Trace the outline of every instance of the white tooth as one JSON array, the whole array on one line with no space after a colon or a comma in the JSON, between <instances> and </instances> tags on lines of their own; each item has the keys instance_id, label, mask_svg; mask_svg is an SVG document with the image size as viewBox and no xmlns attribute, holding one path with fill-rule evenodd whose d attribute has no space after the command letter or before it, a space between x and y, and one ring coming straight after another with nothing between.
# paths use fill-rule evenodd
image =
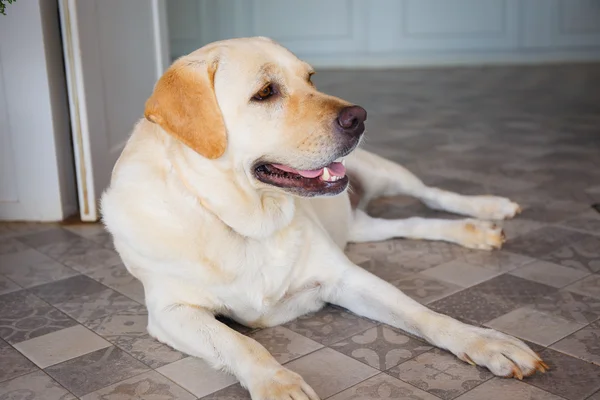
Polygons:
<instances>
[{"instance_id":1,"label":"white tooth","mask_svg":"<svg viewBox=\"0 0 600 400\"><path fill-rule=\"evenodd\" d=\"M330 181L331 175L328 169L328 168L325 167L323 170L323 174L321 175L321 179L325 181Z\"/></svg>"},{"instance_id":2,"label":"white tooth","mask_svg":"<svg viewBox=\"0 0 600 400\"><path fill-rule=\"evenodd\" d=\"M344 159L341 160L342 165L346 166L345 165L346 160Z\"/></svg>"}]
</instances>

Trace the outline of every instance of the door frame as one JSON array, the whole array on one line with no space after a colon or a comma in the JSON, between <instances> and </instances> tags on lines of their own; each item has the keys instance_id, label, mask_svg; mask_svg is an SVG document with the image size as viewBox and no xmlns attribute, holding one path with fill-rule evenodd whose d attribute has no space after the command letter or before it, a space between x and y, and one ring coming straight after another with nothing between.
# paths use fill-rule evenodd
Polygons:
<instances>
[{"instance_id":1,"label":"door frame","mask_svg":"<svg viewBox=\"0 0 600 400\"><path fill-rule=\"evenodd\" d=\"M80 40L79 23L77 16L77 0L59 0L59 12L63 46L63 55L65 66L71 125L73 154L75 164L77 192L79 203L79 213L82 221L94 222L99 219L99 205L97 201L99 197L94 182L92 155L92 143L87 106L86 90ZM151 2L154 50L155 48L156 79L160 77L169 64L169 54L167 22L166 0L147 0Z\"/></svg>"}]
</instances>

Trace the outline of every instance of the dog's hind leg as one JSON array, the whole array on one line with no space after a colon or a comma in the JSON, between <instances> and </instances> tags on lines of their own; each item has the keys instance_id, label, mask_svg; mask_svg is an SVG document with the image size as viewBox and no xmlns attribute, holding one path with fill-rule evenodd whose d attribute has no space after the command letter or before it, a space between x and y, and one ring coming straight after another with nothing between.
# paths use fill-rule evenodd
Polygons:
<instances>
[{"instance_id":1,"label":"dog's hind leg","mask_svg":"<svg viewBox=\"0 0 600 400\"><path fill-rule=\"evenodd\" d=\"M486 195L476 196L462 195L426 185L415 175L402 166L377 155L361 149L358 149L346 158L346 166L352 181L356 182L356 190L360 191L361 198L357 208L364 209L373 198L401 195L407 195L417 198L431 208L487 220L500 220L514 217L520 210L519 205L506 198Z\"/></svg>"},{"instance_id":2,"label":"dog's hind leg","mask_svg":"<svg viewBox=\"0 0 600 400\"><path fill-rule=\"evenodd\" d=\"M361 242L380 241L395 238L406 238L445 241L458 244L468 248L484 250L500 249L505 238L501 228L491 221L485 221L470 219L453 220L431 219L415 217L406 219L394 219L396 220L374 218L369 216L363 210L355 209L348 239L351 242Z\"/></svg>"}]
</instances>

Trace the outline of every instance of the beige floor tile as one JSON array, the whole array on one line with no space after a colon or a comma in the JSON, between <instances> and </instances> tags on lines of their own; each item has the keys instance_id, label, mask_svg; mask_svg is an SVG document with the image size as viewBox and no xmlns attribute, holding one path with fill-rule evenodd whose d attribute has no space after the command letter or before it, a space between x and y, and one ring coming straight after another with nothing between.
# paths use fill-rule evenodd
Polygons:
<instances>
[{"instance_id":1,"label":"beige floor tile","mask_svg":"<svg viewBox=\"0 0 600 400\"><path fill-rule=\"evenodd\" d=\"M562 398L522 382L512 379L503 379L495 378L477 387L455 399L458 400L533 400L564 400Z\"/></svg>"},{"instance_id":2,"label":"beige floor tile","mask_svg":"<svg viewBox=\"0 0 600 400\"><path fill-rule=\"evenodd\" d=\"M561 288L583 278L590 273L572 268L562 266L549 262L538 260L534 262L512 271L510 274L523 278L542 283L554 287Z\"/></svg>"},{"instance_id":3,"label":"beige floor tile","mask_svg":"<svg viewBox=\"0 0 600 400\"><path fill-rule=\"evenodd\" d=\"M215 370L204 361L198 358L192 357L188 357L171 364L158 368L157 371L196 396L203 397L236 383L237 379L232 375L224 372Z\"/></svg>"},{"instance_id":4,"label":"beige floor tile","mask_svg":"<svg viewBox=\"0 0 600 400\"><path fill-rule=\"evenodd\" d=\"M502 272L489 268L485 268L480 266L476 266L466 263L461 260L455 260L440 265L422 272L422 274L427 276L463 287L469 287L477 284L501 274Z\"/></svg>"},{"instance_id":5,"label":"beige floor tile","mask_svg":"<svg viewBox=\"0 0 600 400\"><path fill-rule=\"evenodd\" d=\"M271 328L264 329L253 334L251 336L265 347L273 356L278 362L283 364L317 350L324 346L290 330L281 326Z\"/></svg>"},{"instance_id":6,"label":"beige floor tile","mask_svg":"<svg viewBox=\"0 0 600 400\"><path fill-rule=\"evenodd\" d=\"M495 329L544 346L547 346L584 327L585 325L563 318L559 316L541 312L526 306L512 311L493 320L489 321L486 325Z\"/></svg>"},{"instance_id":7,"label":"beige floor tile","mask_svg":"<svg viewBox=\"0 0 600 400\"><path fill-rule=\"evenodd\" d=\"M317 393L322 399L342 391L356 384L377 374L379 371L349 357L329 348L325 348L284 365L290 369L301 375L305 380Z\"/></svg>"},{"instance_id":8,"label":"beige floor tile","mask_svg":"<svg viewBox=\"0 0 600 400\"><path fill-rule=\"evenodd\" d=\"M91 331L80 325L71 327L16 344L15 347L37 365L41 368L44 368L94 351L100 349L111 346L111 344Z\"/></svg>"},{"instance_id":9,"label":"beige floor tile","mask_svg":"<svg viewBox=\"0 0 600 400\"><path fill-rule=\"evenodd\" d=\"M0 384L0 399L13 400L17 400L21 399L26 400L40 399L47 400L74 400L77 398L63 387L42 371L37 371L32 373L18 377L9 381Z\"/></svg>"},{"instance_id":10,"label":"beige floor tile","mask_svg":"<svg viewBox=\"0 0 600 400\"><path fill-rule=\"evenodd\" d=\"M162 375L154 371L150 371L107 387L96 391L81 397L82 400L122 400L126 399L131 400L194 400L196 397Z\"/></svg>"},{"instance_id":11,"label":"beige floor tile","mask_svg":"<svg viewBox=\"0 0 600 400\"><path fill-rule=\"evenodd\" d=\"M389 399L397 399L402 400L406 399L415 400L438 400L439 398L421 390L411 385L394 378L386 374L381 373L329 398L329 400L366 400Z\"/></svg>"}]
</instances>

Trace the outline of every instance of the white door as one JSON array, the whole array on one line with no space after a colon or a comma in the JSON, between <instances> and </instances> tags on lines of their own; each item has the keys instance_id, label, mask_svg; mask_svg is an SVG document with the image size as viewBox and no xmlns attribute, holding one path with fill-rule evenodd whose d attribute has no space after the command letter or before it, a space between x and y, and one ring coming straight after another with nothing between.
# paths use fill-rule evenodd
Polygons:
<instances>
[{"instance_id":1,"label":"white door","mask_svg":"<svg viewBox=\"0 0 600 400\"><path fill-rule=\"evenodd\" d=\"M109 183L112 169L135 123L143 114L144 103L151 93L154 84L168 63L168 54L166 20L166 6L164 0L59 0L73 136L73 143L81 220L94 221L99 218L98 199Z\"/></svg>"}]
</instances>

